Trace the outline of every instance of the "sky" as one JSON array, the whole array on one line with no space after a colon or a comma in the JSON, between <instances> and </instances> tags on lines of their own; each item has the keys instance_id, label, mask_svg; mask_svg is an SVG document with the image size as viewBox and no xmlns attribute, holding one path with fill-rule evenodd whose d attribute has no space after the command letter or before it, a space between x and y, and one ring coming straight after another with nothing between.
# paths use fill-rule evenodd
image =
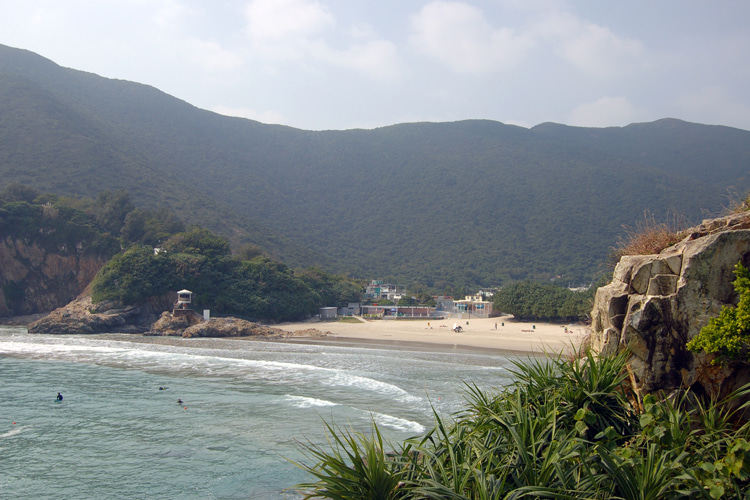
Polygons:
<instances>
[{"instance_id":1,"label":"sky","mask_svg":"<svg viewBox=\"0 0 750 500\"><path fill-rule=\"evenodd\" d=\"M488 119L528 127L545 122L594 127L618 126L670 117L701 123L750 128L750 1L632 0L615 2L596 0L109 0L0 0L0 44L32 51L66 67L150 85L198 107L229 115L310 130L372 128L406 122Z\"/></svg>"}]
</instances>

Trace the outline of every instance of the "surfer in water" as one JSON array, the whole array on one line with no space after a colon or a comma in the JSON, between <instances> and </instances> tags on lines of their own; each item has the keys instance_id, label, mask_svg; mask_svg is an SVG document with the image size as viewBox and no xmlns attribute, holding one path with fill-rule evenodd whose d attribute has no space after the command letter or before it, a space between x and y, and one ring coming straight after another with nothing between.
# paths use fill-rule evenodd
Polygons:
<instances>
[{"instance_id":1,"label":"surfer in water","mask_svg":"<svg viewBox=\"0 0 750 500\"><path fill-rule=\"evenodd\" d=\"M61 393L59 391L56 398L57 401L62 401L63 399L63 397Z\"/></svg>"}]
</instances>

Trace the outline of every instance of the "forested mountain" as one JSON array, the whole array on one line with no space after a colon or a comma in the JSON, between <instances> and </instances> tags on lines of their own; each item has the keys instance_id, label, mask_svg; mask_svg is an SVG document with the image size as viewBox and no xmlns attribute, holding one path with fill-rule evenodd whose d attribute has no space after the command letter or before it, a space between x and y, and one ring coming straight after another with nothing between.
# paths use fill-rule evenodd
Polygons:
<instances>
[{"instance_id":1,"label":"forested mountain","mask_svg":"<svg viewBox=\"0 0 750 500\"><path fill-rule=\"evenodd\" d=\"M497 285L509 280L555 278L567 283L588 280L598 271L624 224L633 225L648 209L658 217L680 212L691 222L722 209L728 188L743 195L749 188L750 131L665 120L619 128L591 129L545 124L529 129L488 121L402 124L377 129L313 132L216 115L169 96L152 87L63 68L29 51L0 46L0 187L18 181L46 191L91 196L105 189L125 189L141 206L167 206L188 223L198 223L230 238L234 244L255 243L291 265L319 264L326 269L365 278L383 278L441 289L448 285Z\"/></svg>"}]
</instances>

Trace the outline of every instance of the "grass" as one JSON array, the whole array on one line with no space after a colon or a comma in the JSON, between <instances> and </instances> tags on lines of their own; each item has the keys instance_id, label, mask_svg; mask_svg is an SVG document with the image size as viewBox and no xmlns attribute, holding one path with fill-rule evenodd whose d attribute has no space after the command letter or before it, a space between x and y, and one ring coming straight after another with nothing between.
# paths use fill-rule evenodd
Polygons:
<instances>
[{"instance_id":1,"label":"grass","mask_svg":"<svg viewBox=\"0 0 750 500\"><path fill-rule=\"evenodd\" d=\"M339 316L336 321L346 323L360 323L362 322L358 319L354 317L343 316Z\"/></svg>"},{"instance_id":2,"label":"grass","mask_svg":"<svg viewBox=\"0 0 750 500\"><path fill-rule=\"evenodd\" d=\"M728 197L729 197L729 204L725 211L728 214L736 214L745 212L750 211L750 192L744 200L740 198L736 194L730 193Z\"/></svg>"},{"instance_id":3,"label":"grass","mask_svg":"<svg viewBox=\"0 0 750 500\"><path fill-rule=\"evenodd\" d=\"M535 498L575 499L671 499L682 498L747 499L750 488L750 426L738 420L748 405L737 404L750 396L750 385L721 402L701 400L688 390L663 400L648 394L640 407L631 403L623 389L627 354L602 359L584 352L578 359L531 359L514 367L515 383L494 393L467 384L465 408L448 420L435 413L435 426L423 436L412 438L397 446L387 446L374 423L371 435L356 434L327 425L330 449L310 444L302 446L310 463L296 464L311 474L312 480L296 487L306 498L353 499L426 499L485 500Z\"/></svg>"},{"instance_id":4,"label":"grass","mask_svg":"<svg viewBox=\"0 0 750 500\"><path fill-rule=\"evenodd\" d=\"M652 213L645 211L643 220L636 223L636 227L624 226L625 236L618 238L617 245L614 250L614 256L617 262L622 256L631 255L644 255L657 254L666 248L675 244L683 239L686 235L686 221L680 216L673 216L669 222L658 222Z\"/></svg>"}]
</instances>

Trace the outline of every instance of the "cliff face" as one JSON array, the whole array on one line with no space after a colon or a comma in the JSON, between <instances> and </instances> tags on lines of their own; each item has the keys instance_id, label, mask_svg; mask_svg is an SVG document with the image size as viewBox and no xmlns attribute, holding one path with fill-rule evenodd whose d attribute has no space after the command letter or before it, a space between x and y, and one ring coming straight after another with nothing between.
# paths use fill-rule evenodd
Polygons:
<instances>
[{"instance_id":1,"label":"cliff face","mask_svg":"<svg viewBox=\"0 0 750 500\"><path fill-rule=\"evenodd\" d=\"M82 254L51 253L40 247L35 243L29 244L21 240L8 237L4 240L0 240L0 317L27 315L47 312L67 304L82 292L106 261L106 256Z\"/></svg>"},{"instance_id":2,"label":"cliff face","mask_svg":"<svg viewBox=\"0 0 750 500\"><path fill-rule=\"evenodd\" d=\"M656 255L624 256L615 268L612 283L598 290L592 315L592 347L604 355L627 349L633 353L629 364L632 384L637 394L688 387L700 393L720 398L750 380L750 366L743 363L731 363L726 366L712 365L713 357L702 353L691 353L685 344L698 334L711 317L717 316L724 305L736 305L737 298L732 285L734 279L733 268L739 262L750 267L750 211L705 222L694 228L684 240Z\"/></svg>"}]
</instances>

